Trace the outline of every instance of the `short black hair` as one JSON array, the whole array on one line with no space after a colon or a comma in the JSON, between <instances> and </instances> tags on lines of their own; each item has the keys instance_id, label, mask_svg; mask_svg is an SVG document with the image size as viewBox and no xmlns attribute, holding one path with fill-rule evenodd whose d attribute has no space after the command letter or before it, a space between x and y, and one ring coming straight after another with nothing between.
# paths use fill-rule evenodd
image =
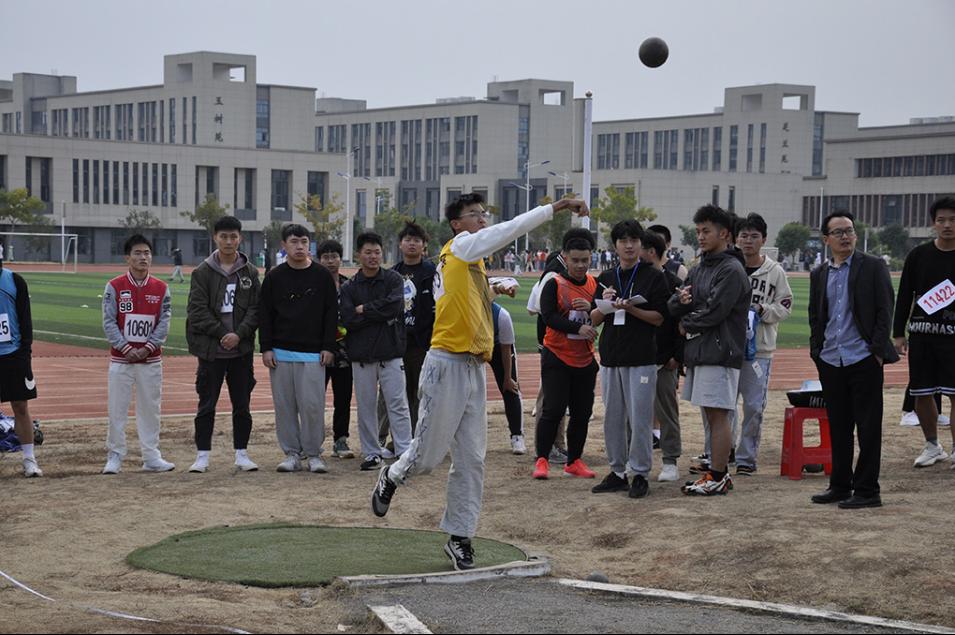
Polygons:
<instances>
[{"instance_id":1,"label":"short black hair","mask_svg":"<svg viewBox=\"0 0 955 635\"><path fill-rule=\"evenodd\" d=\"M660 235L664 238L666 246L672 243L672 236L670 231L665 225L659 224L649 226L646 231L654 232Z\"/></svg>"},{"instance_id":2,"label":"short black hair","mask_svg":"<svg viewBox=\"0 0 955 635\"><path fill-rule=\"evenodd\" d=\"M326 239L319 244L317 248L316 255L320 257L322 255L328 253L337 253L339 257L343 257L343 246L339 241L331 239Z\"/></svg>"},{"instance_id":3,"label":"short black hair","mask_svg":"<svg viewBox=\"0 0 955 635\"><path fill-rule=\"evenodd\" d=\"M473 192L471 193L462 195L447 204L445 211L446 218L449 222L460 218L461 213L465 207L475 204L485 204L484 197L479 193Z\"/></svg>"},{"instance_id":4,"label":"short black hair","mask_svg":"<svg viewBox=\"0 0 955 635\"><path fill-rule=\"evenodd\" d=\"M282 229L282 241L285 242L291 236L310 238L310 233L305 227L300 224L294 223L286 224Z\"/></svg>"},{"instance_id":5,"label":"short black hair","mask_svg":"<svg viewBox=\"0 0 955 635\"><path fill-rule=\"evenodd\" d=\"M149 248L150 252L154 251L152 243L143 235L138 233L130 236L124 243L124 254L128 256L135 245L144 244Z\"/></svg>"},{"instance_id":6,"label":"short black hair","mask_svg":"<svg viewBox=\"0 0 955 635\"><path fill-rule=\"evenodd\" d=\"M562 241L562 251L567 252L574 250L583 250L592 251L595 247L595 241L590 231L582 227L570 228L564 235Z\"/></svg>"},{"instance_id":7,"label":"short black hair","mask_svg":"<svg viewBox=\"0 0 955 635\"><path fill-rule=\"evenodd\" d=\"M661 234L651 231L646 231L641 241L644 249L653 249L658 259L664 256L666 249L666 245L665 238Z\"/></svg>"},{"instance_id":8,"label":"short black hair","mask_svg":"<svg viewBox=\"0 0 955 635\"><path fill-rule=\"evenodd\" d=\"M823 235L828 235L828 227L829 223L833 218L844 217L849 219L854 224L855 217L850 212L841 210L830 213L824 218L821 225L820 230Z\"/></svg>"},{"instance_id":9,"label":"short black hair","mask_svg":"<svg viewBox=\"0 0 955 635\"><path fill-rule=\"evenodd\" d=\"M644 231L639 222L634 219L628 219L619 222L612 227L611 234L611 242L615 245L618 240L625 238L634 238L643 241Z\"/></svg>"},{"instance_id":10,"label":"short black hair","mask_svg":"<svg viewBox=\"0 0 955 635\"><path fill-rule=\"evenodd\" d=\"M955 196L945 196L934 201L930 208L930 216L933 222L935 222L938 211L942 209L955 210Z\"/></svg>"},{"instance_id":11,"label":"short black hair","mask_svg":"<svg viewBox=\"0 0 955 635\"><path fill-rule=\"evenodd\" d=\"M411 220L406 220L404 228L399 232L398 237L399 242L408 236L420 238L425 243L429 242L429 237L426 231L418 224Z\"/></svg>"},{"instance_id":12,"label":"short black hair","mask_svg":"<svg viewBox=\"0 0 955 635\"><path fill-rule=\"evenodd\" d=\"M767 237L767 225L762 216L757 213L749 213L746 217L739 220L736 228L737 234L748 229L759 231L764 239Z\"/></svg>"},{"instance_id":13,"label":"short black hair","mask_svg":"<svg viewBox=\"0 0 955 635\"><path fill-rule=\"evenodd\" d=\"M381 236L377 233L368 231L359 234L356 240L356 247L359 251L367 244L371 243L383 248L383 242Z\"/></svg>"},{"instance_id":14,"label":"short black hair","mask_svg":"<svg viewBox=\"0 0 955 635\"><path fill-rule=\"evenodd\" d=\"M728 230L730 234L734 234L735 216L717 206L711 204L707 204L699 208L693 217L694 224L701 224L706 222L710 222Z\"/></svg>"},{"instance_id":15,"label":"short black hair","mask_svg":"<svg viewBox=\"0 0 955 635\"><path fill-rule=\"evenodd\" d=\"M242 228L241 221L235 217L227 215L220 218L215 222L213 229L213 234L217 234L221 231L236 231L241 232Z\"/></svg>"}]
</instances>

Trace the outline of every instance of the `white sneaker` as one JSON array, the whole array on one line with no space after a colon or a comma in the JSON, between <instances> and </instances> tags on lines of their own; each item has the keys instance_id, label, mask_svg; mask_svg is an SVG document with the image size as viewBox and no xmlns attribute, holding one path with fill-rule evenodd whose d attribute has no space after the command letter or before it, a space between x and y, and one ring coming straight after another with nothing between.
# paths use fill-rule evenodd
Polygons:
<instances>
[{"instance_id":1,"label":"white sneaker","mask_svg":"<svg viewBox=\"0 0 955 635\"><path fill-rule=\"evenodd\" d=\"M524 455L527 451L523 435L511 435L511 441L512 453L515 455Z\"/></svg>"},{"instance_id":2,"label":"white sneaker","mask_svg":"<svg viewBox=\"0 0 955 635\"><path fill-rule=\"evenodd\" d=\"M924 449L914 463L914 468L927 467L948 457L948 455L944 450L940 444L926 442Z\"/></svg>"},{"instance_id":3,"label":"white sneaker","mask_svg":"<svg viewBox=\"0 0 955 635\"><path fill-rule=\"evenodd\" d=\"M40 477L44 474L36 462L35 458L24 458L22 462L24 472L24 476L28 478Z\"/></svg>"},{"instance_id":4,"label":"white sneaker","mask_svg":"<svg viewBox=\"0 0 955 635\"><path fill-rule=\"evenodd\" d=\"M679 480L680 476L677 465L673 464L664 464L662 469L657 478L658 482L671 482Z\"/></svg>"},{"instance_id":5,"label":"white sneaker","mask_svg":"<svg viewBox=\"0 0 955 635\"><path fill-rule=\"evenodd\" d=\"M121 467L122 458L118 453L110 451L107 457L107 461L102 471L103 474L119 474Z\"/></svg>"},{"instance_id":6,"label":"white sneaker","mask_svg":"<svg viewBox=\"0 0 955 635\"><path fill-rule=\"evenodd\" d=\"M939 414L937 425L941 427L949 427L951 422L950 421L950 417L947 415Z\"/></svg>"},{"instance_id":7,"label":"white sneaker","mask_svg":"<svg viewBox=\"0 0 955 635\"><path fill-rule=\"evenodd\" d=\"M208 454L199 453L195 461L190 467L188 471L191 473L203 473L207 472L209 465L209 458Z\"/></svg>"},{"instance_id":8,"label":"white sneaker","mask_svg":"<svg viewBox=\"0 0 955 635\"><path fill-rule=\"evenodd\" d=\"M301 463L298 454L294 453L289 453L284 461L281 462L277 467L277 472L295 472L301 470Z\"/></svg>"},{"instance_id":9,"label":"white sneaker","mask_svg":"<svg viewBox=\"0 0 955 635\"><path fill-rule=\"evenodd\" d=\"M920 424L919 419L917 414L913 411L914 412L904 412L899 424L900 426L911 427L918 427Z\"/></svg>"},{"instance_id":10,"label":"white sneaker","mask_svg":"<svg viewBox=\"0 0 955 635\"><path fill-rule=\"evenodd\" d=\"M309 457L308 462L308 468L310 472L315 473L320 473L322 474L327 473L328 469L326 464L321 457L317 456Z\"/></svg>"},{"instance_id":11,"label":"white sneaker","mask_svg":"<svg viewBox=\"0 0 955 635\"><path fill-rule=\"evenodd\" d=\"M152 472L166 472L174 470L175 466L173 463L166 461L160 457L143 463L143 471Z\"/></svg>"},{"instance_id":12,"label":"white sneaker","mask_svg":"<svg viewBox=\"0 0 955 635\"><path fill-rule=\"evenodd\" d=\"M395 453L386 447L382 447L380 451L380 455L382 459L389 460L395 459L396 457Z\"/></svg>"},{"instance_id":13,"label":"white sneaker","mask_svg":"<svg viewBox=\"0 0 955 635\"><path fill-rule=\"evenodd\" d=\"M240 450L236 452L235 464L234 462L235 467L244 472L257 471L258 467L249 457L245 450Z\"/></svg>"}]
</instances>

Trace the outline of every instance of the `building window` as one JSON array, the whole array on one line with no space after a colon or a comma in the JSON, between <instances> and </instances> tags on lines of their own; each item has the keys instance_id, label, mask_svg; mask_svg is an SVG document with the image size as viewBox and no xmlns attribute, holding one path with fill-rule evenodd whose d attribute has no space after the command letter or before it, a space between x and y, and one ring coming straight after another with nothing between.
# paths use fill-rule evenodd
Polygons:
<instances>
[{"instance_id":1,"label":"building window","mask_svg":"<svg viewBox=\"0 0 955 635\"><path fill-rule=\"evenodd\" d=\"M161 166L161 207L168 207L168 164L164 163Z\"/></svg>"},{"instance_id":2,"label":"building window","mask_svg":"<svg viewBox=\"0 0 955 635\"><path fill-rule=\"evenodd\" d=\"M169 98L169 144L175 144L176 140L176 98Z\"/></svg>"},{"instance_id":3,"label":"building window","mask_svg":"<svg viewBox=\"0 0 955 635\"><path fill-rule=\"evenodd\" d=\"M99 180L99 174L100 164L99 160L93 160L93 182L92 186L93 194L93 204L99 204L100 200Z\"/></svg>"},{"instance_id":4,"label":"building window","mask_svg":"<svg viewBox=\"0 0 955 635\"><path fill-rule=\"evenodd\" d=\"M598 137L597 169L619 169L619 144L620 136L618 132L611 134L599 134Z\"/></svg>"},{"instance_id":5,"label":"building window","mask_svg":"<svg viewBox=\"0 0 955 635\"><path fill-rule=\"evenodd\" d=\"M192 145L196 145L197 141L197 119L198 121L197 113L198 109L197 104L197 97L193 96L192 98L191 127L191 141Z\"/></svg>"},{"instance_id":6,"label":"building window","mask_svg":"<svg viewBox=\"0 0 955 635\"><path fill-rule=\"evenodd\" d=\"M132 199L133 205L139 205L139 162L132 162L133 171L132 176L133 193L133 197Z\"/></svg>"},{"instance_id":7,"label":"building window","mask_svg":"<svg viewBox=\"0 0 955 635\"><path fill-rule=\"evenodd\" d=\"M259 86L256 90L256 148L270 148L270 87L266 86Z\"/></svg>"},{"instance_id":8,"label":"building window","mask_svg":"<svg viewBox=\"0 0 955 635\"><path fill-rule=\"evenodd\" d=\"M72 159L72 183L73 203L79 203L80 197L80 192L79 183L80 179L79 174L79 159ZM0 173L0 178L2 178L2 173Z\"/></svg>"},{"instance_id":9,"label":"building window","mask_svg":"<svg viewBox=\"0 0 955 635\"><path fill-rule=\"evenodd\" d=\"M165 102L161 98L158 103L159 109L159 143L165 143L165 115L164 108Z\"/></svg>"},{"instance_id":10,"label":"building window","mask_svg":"<svg viewBox=\"0 0 955 635\"><path fill-rule=\"evenodd\" d=\"M83 161L83 203L88 205L89 201L89 160L85 159Z\"/></svg>"},{"instance_id":11,"label":"building window","mask_svg":"<svg viewBox=\"0 0 955 635\"><path fill-rule=\"evenodd\" d=\"M712 190L711 203L715 206L719 206L719 192L720 188L719 185L712 186Z\"/></svg>"},{"instance_id":12,"label":"building window","mask_svg":"<svg viewBox=\"0 0 955 635\"><path fill-rule=\"evenodd\" d=\"M123 165L123 205L129 205L130 199L129 176L130 178L129 169L129 162L124 160Z\"/></svg>"},{"instance_id":13,"label":"building window","mask_svg":"<svg viewBox=\"0 0 955 635\"><path fill-rule=\"evenodd\" d=\"M728 186L728 200L727 211L734 212L735 210L736 194L736 190L735 186Z\"/></svg>"},{"instance_id":14,"label":"building window","mask_svg":"<svg viewBox=\"0 0 955 635\"><path fill-rule=\"evenodd\" d=\"M347 130L347 125L333 125L329 127L328 134L328 152L335 153L344 153L346 150L347 138L346 140Z\"/></svg>"},{"instance_id":15,"label":"building window","mask_svg":"<svg viewBox=\"0 0 955 635\"><path fill-rule=\"evenodd\" d=\"M182 143L185 144L188 142L187 131L188 131L187 118L187 97L182 97Z\"/></svg>"},{"instance_id":16,"label":"building window","mask_svg":"<svg viewBox=\"0 0 955 635\"><path fill-rule=\"evenodd\" d=\"M353 152L352 175L360 177L366 177L370 176L371 150L371 123L363 123L361 124L352 124L351 129L351 146L354 150Z\"/></svg>"},{"instance_id":17,"label":"building window","mask_svg":"<svg viewBox=\"0 0 955 635\"><path fill-rule=\"evenodd\" d=\"M178 206L177 203L177 165L172 163L171 168L170 200L170 206L174 208Z\"/></svg>"},{"instance_id":18,"label":"building window","mask_svg":"<svg viewBox=\"0 0 955 635\"><path fill-rule=\"evenodd\" d=\"M110 204L110 161L103 161L103 204Z\"/></svg>"},{"instance_id":19,"label":"building window","mask_svg":"<svg viewBox=\"0 0 955 635\"><path fill-rule=\"evenodd\" d=\"M747 140L746 163L746 172L752 172L753 164L753 153L754 131L754 124L747 124Z\"/></svg>"},{"instance_id":20,"label":"building window","mask_svg":"<svg viewBox=\"0 0 955 635\"><path fill-rule=\"evenodd\" d=\"M317 197L323 207L326 203L326 185L328 176L328 172L323 172L307 171L307 193L309 198Z\"/></svg>"},{"instance_id":21,"label":"building window","mask_svg":"<svg viewBox=\"0 0 955 635\"><path fill-rule=\"evenodd\" d=\"M154 163L152 165L152 184L151 193L152 207L159 207L159 185L158 164Z\"/></svg>"},{"instance_id":22,"label":"building window","mask_svg":"<svg viewBox=\"0 0 955 635\"><path fill-rule=\"evenodd\" d=\"M392 121L388 122L376 122L376 149L375 176L395 176L396 138L396 122Z\"/></svg>"},{"instance_id":23,"label":"building window","mask_svg":"<svg viewBox=\"0 0 955 635\"><path fill-rule=\"evenodd\" d=\"M324 152L324 126L318 126L314 128L314 152Z\"/></svg>"},{"instance_id":24,"label":"building window","mask_svg":"<svg viewBox=\"0 0 955 635\"><path fill-rule=\"evenodd\" d=\"M696 128L694 129L684 129L684 159L683 170L688 171L708 170L708 141L709 128Z\"/></svg>"},{"instance_id":25,"label":"building window","mask_svg":"<svg viewBox=\"0 0 955 635\"><path fill-rule=\"evenodd\" d=\"M738 140L738 126L734 125L730 127L729 152L729 166L728 170L731 172L737 172Z\"/></svg>"},{"instance_id":26,"label":"building window","mask_svg":"<svg viewBox=\"0 0 955 635\"><path fill-rule=\"evenodd\" d=\"M530 126L530 118L531 114L529 106L519 106L518 135L518 167L522 179L526 177L525 170L526 163L529 162Z\"/></svg>"},{"instance_id":27,"label":"building window","mask_svg":"<svg viewBox=\"0 0 955 635\"><path fill-rule=\"evenodd\" d=\"M402 120L401 125L401 180L421 181L421 137L422 129L421 120Z\"/></svg>"},{"instance_id":28,"label":"building window","mask_svg":"<svg viewBox=\"0 0 955 635\"><path fill-rule=\"evenodd\" d=\"M272 196L271 205L273 210L280 210L285 211L289 210L289 196L291 176L290 171L282 170L272 170Z\"/></svg>"},{"instance_id":29,"label":"building window","mask_svg":"<svg viewBox=\"0 0 955 635\"><path fill-rule=\"evenodd\" d=\"M823 173L823 152L824 146L823 141L825 129L825 117L824 113L814 113L813 138L812 165L812 176L821 176Z\"/></svg>"},{"instance_id":30,"label":"building window","mask_svg":"<svg viewBox=\"0 0 955 635\"><path fill-rule=\"evenodd\" d=\"M428 188L426 191L426 201L425 212L428 217L433 220L439 220L440 216L440 188Z\"/></svg>"},{"instance_id":31,"label":"building window","mask_svg":"<svg viewBox=\"0 0 955 635\"><path fill-rule=\"evenodd\" d=\"M360 189L355 191L356 199L356 215L363 226L367 226L368 222L367 215L367 191L363 189Z\"/></svg>"},{"instance_id":32,"label":"building window","mask_svg":"<svg viewBox=\"0 0 955 635\"><path fill-rule=\"evenodd\" d=\"M760 136L759 169L759 173L765 173L766 159L766 149L767 123L760 123Z\"/></svg>"}]
</instances>

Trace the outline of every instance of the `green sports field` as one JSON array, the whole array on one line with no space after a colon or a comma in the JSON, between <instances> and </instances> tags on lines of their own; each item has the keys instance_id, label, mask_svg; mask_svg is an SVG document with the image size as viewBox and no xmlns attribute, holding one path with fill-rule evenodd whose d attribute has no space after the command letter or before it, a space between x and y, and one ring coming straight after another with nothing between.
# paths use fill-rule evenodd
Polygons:
<instances>
[{"instance_id":1,"label":"green sports field","mask_svg":"<svg viewBox=\"0 0 955 635\"><path fill-rule=\"evenodd\" d=\"M106 283L112 276L108 274L96 273L65 274L61 273L24 273L24 277L29 283L36 339L60 343L99 348L105 348L101 322L101 297ZM807 346L809 335L807 305L809 278L802 276L789 279L794 295L794 315L780 326L779 343L780 348L795 348ZM498 300L511 314L514 319L519 352L532 352L536 350L536 321L525 309L529 292L537 277L520 277L521 286L515 299L503 297ZM184 284L172 283L173 319L166 350L168 354L186 354L185 327L186 304L189 286L188 279ZM118 275L122 270L118 269L114 275Z\"/></svg>"}]
</instances>

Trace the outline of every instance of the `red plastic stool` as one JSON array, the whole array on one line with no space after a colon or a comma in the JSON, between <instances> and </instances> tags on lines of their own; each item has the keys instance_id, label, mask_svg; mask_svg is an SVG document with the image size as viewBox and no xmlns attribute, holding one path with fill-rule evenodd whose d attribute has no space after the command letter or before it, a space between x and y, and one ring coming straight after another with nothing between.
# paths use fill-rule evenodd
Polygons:
<instances>
[{"instance_id":1,"label":"red plastic stool","mask_svg":"<svg viewBox=\"0 0 955 635\"><path fill-rule=\"evenodd\" d=\"M825 408L787 407L785 411L785 419L781 457L780 476L787 476L792 480L802 480L803 465L817 463L823 464L825 474L831 474L832 468L831 444L827 412ZM818 421L820 433L820 445L813 447L803 447L803 426L805 420L814 420Z\"/></svg>"}]
</instances>

